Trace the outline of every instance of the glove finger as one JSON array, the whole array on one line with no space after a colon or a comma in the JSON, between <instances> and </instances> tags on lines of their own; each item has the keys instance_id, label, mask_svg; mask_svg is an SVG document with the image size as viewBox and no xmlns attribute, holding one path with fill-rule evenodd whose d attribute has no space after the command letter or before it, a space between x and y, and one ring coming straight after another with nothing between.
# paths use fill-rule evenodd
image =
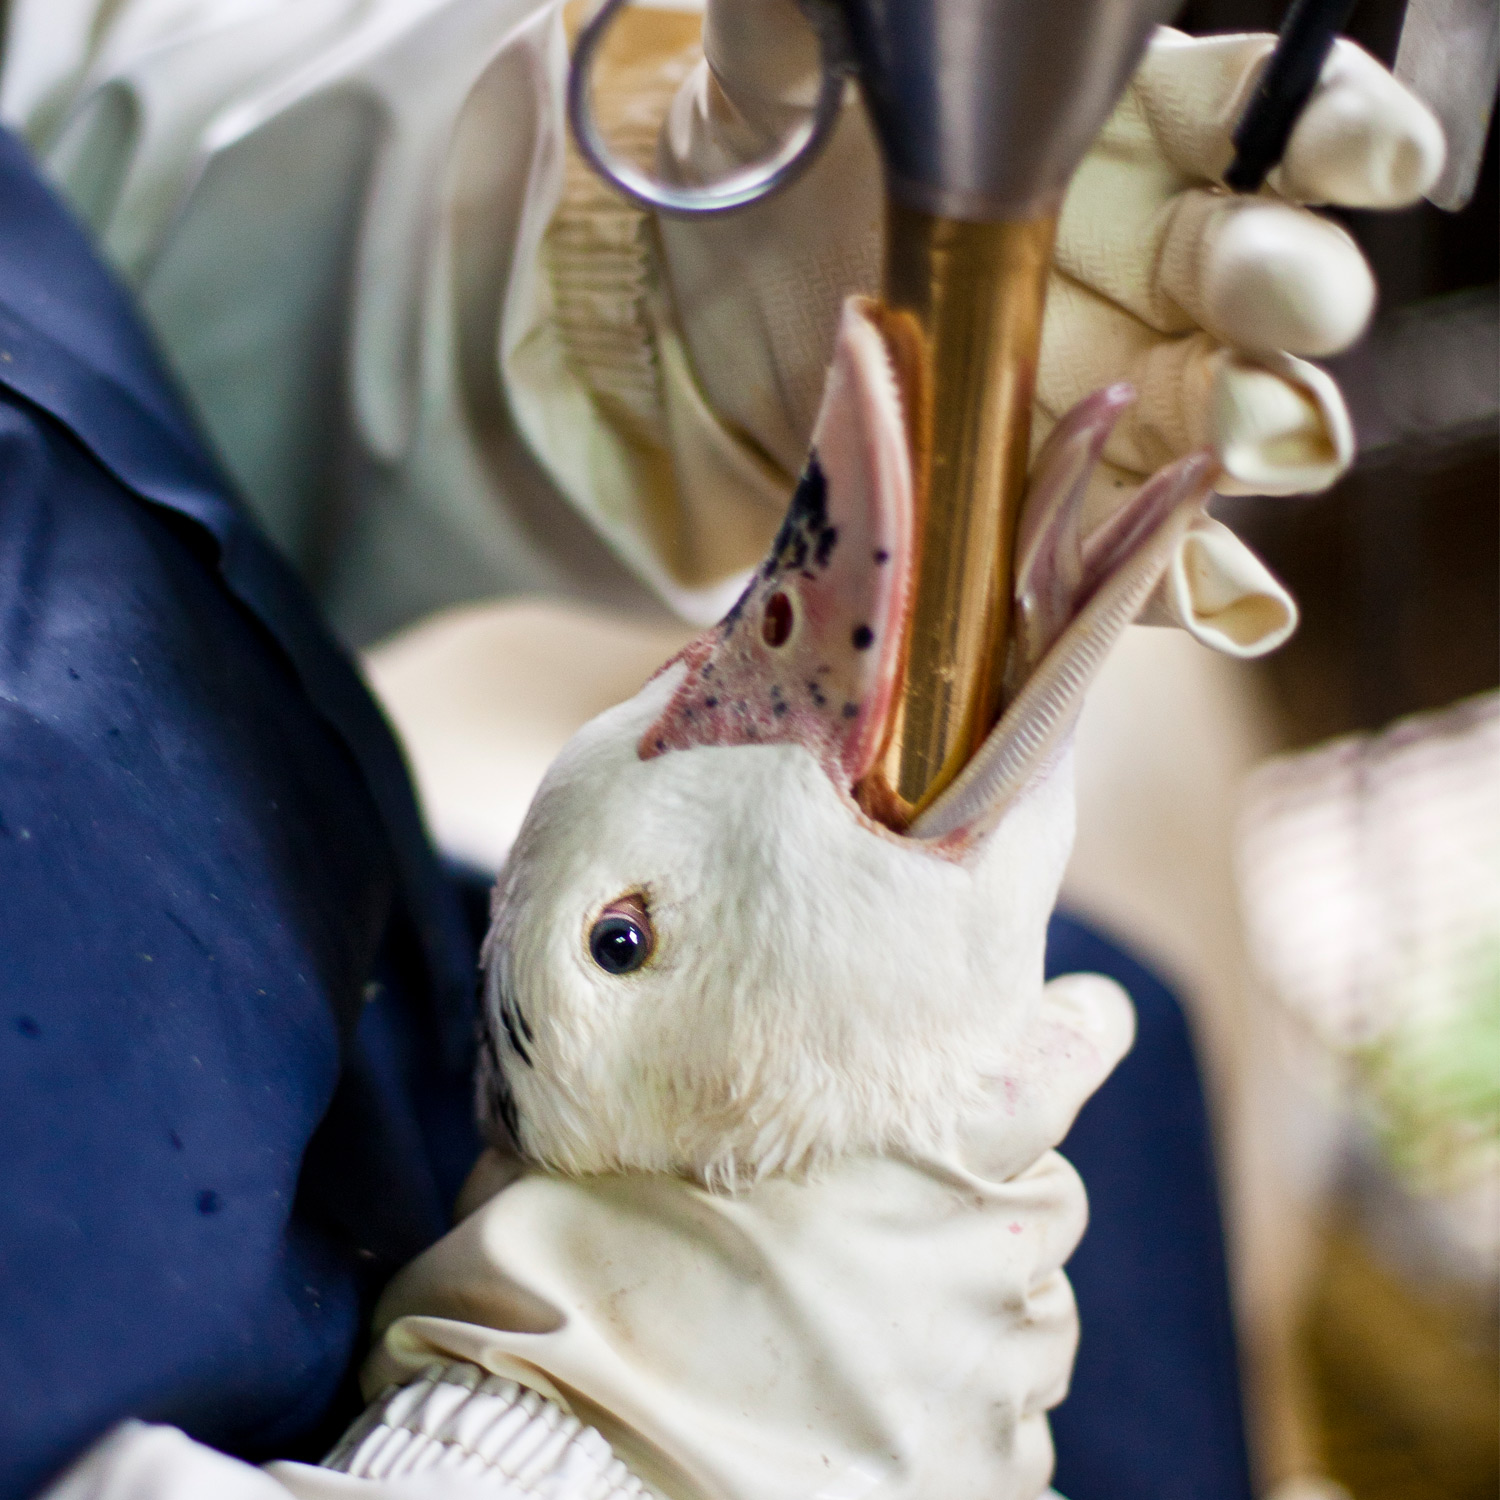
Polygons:
<instances>
[{"instance_id":1,"label":"glove finger","mask_svg":"<svg viewBox=\"0 0 1500 1500\"><path fill-rule=\"evenodd\" d=\"M1063 205L1054 257L1057 269L1124 308L1160 333L1184 333L1200 326L1223 343L1245 350L1283 350L1302 355L1324 355L1348 347L1364 329L1374 305L1374 278L1352 238L1338 225L1306 210L1262 198L1231 197L1199 186L1181 190L1164 179L1159 162L1092 156L1080 167Z\"/></svg>"},{"instance_id":2,"label":"glove finger","mask_svg":"<svg viewBox=\"0 0 1500 1500\"><path fill-rule=\"evenodd\" d=\"M1291 595L1262 562L1230 529L1206 516L1198 520L1183 539L1167 571L1141 616L1141 623L1181 626L1203 644L1221 653L1243 659L1258 657L1278 648L1293 633L1298 622L1298 609Z\"/></svg>"},{"instance_id":3,"label":"glove finger","mask_svg":"<svg viewBox=\"0 0 1500 1500\"><path fill-rule=\"evenodd\" d=\"M1078 973L1061 976L1044 985L1042 1009L1028 1033L1037 1058L1046 1065L1046 1073L1037 1075L1054 1115L1048 1143L1055 1145L1063 1139L1080 1110L1129 1050L1135 1040L1135 1013L1126 991L1116 982L1098 974Z\"/></svg>"},{"instance_id":4,"label":"glove finger","mask_svg":"<svg viewBox=\"0 0 1500 1500\"><path fill-rule=\"evenodd\" d=\"M1287 640L1300 622L1298 607L1288 590L1230 529L1205 516L1186 533L1164 577L1144 607L1138 623L1157 626L1179 626L1203 644L1223 654L1247 660L1269 653ZM1109 463L1100 463L1091 477L1081 507L1083 530L1089 533L1111 515L1140 487L1142 476ZM1038 446L1053 423L1043 417L1035 424L1034 445Z\"/></svg>"},{"instance_id":5,"label":"glove finger","mask_svg":"<svg viewBox=\"0 0 1500 1500\"><path fill-rule=\"evenodd\" d=\"M1283 495L1319 492L1329 487L1351 466L1355 449L1353 426L1339 389L1330 376L1316 366L1288 355L1261 354L1257 359L1226 355L1218 364L1213 377L1210 441L1226 473L1216 487L1221 493Z\"/></svg>"},{"instance_id":6,"label":"glove finger","mask_svg":"<svg viewBox=\"0 0 1500 1500\"><path fill-rule=\"evenodd\" d=\"M1233 198L1197 188L1179 196L1157 260L1156 295L1222 343L1246 352L1284 351L1297 355L1327 355L1348 347L1362 334L1375 305L1374 277L1351 236L1339 226L1304 209L1261 199Z\"/></svg>"},{"instance_id":7,"label":"glove finger","mask_svg":"<svg viewBox=\"0 0 1500 1500\"><path fill-rule=\"evenodd\" d=\"M1019 1239L1031 1253L1026 1283L1029 1292L1036 1292L1063 1267L1077 1247L1087 1227L1088 1207L1085 1185L1075 1168L1056 1150L1048 1150L1037 1162L1005 1184L1006 1205L1013 1215L1008 1226L1011 1238Z\"/></svg>"},{"instance_id":8,"label":"glove finger","mask_svg":"<svg viewBox=\"0 0 1500 1500\"><path fill-rule=\"evenodd\" d=\"M1352 207L1396 207L1415 202L1440 174L1445 154L1441 128L1430 110L1373 58L1348 39L1338 39L1325 63L1318 85L1292 132L1283 165L1272 174L1268 186L1290 199ZM1220 181L1233 156L1232 134L1276 40L1267 33L1195 38L1164 30L1158 34L1131 86L1131 104L1148 123L1166 160L1189 179Z\"/></svg>"},{"instance_id":9,"label":"glove finger","mask_svg":"<svg viewBox=\"0 0 1500 1500\"><path fill-rule=\"evenodd\" d=\"M1141 376L1158 349L1187 342L1182 339L1164 339L1142 321L1068 276L1054 274L1049 282L1034 400L1051 424L1096 389L1125 378L1135 386L1138 400L1119 417L1104 451L1105 458L1143 476L1188 448L1189 432L1174 411L1166 432L1156 432L1157 423L1142 412ZM1209 381L1205 380L1196 407L1204 407Z\"/></svg>"},{"instance_id":10,"label":"glove finger","mask_svg":"<svg viewBox=\"0 0 1500 1500\"><path fill-rule=\"evenodd\" d=\"M1268 185L1288 200L1360 208L1398 208L1414 203L1438 180L1447 152L1441 124L1429 108L1370 55L1349 40L1339 40L1326 62L1316 91L1299 118L1281 163L1269 176Z\"/></svg>"},{"instance_id":11,"label":"glove finger","mask_svg":"<svg viewBox=\"0 0 1500 1500\"><path fill-rule=\"evenodd\" d=\"M1137 399L1116 424L1104 451L1105 459L1136 475L1146 475L1198 448L1211 445L1227 473L1218 489L1239 493L1296 493L1327 488L1347 467L1353 455L1352 426L1336 386L1322 370L1287 355L1266 354L1253 358L1232 353L1203 332L1165 338L1119 307L1068 277L1055 276L1050 287L1036 395L1043 417L1053 421L1091 391L1122 377L1136 387Z\"/></svg>"},{"instance_id":12,"label":"glove finger","mask_svg":"<svg viewBox=\"0 0 1500 1500\"><path fill-rule=\"evenodd\" d=\"M993 1108L967 1125L960 1144L961 1155L974 1171L992 1181L1010 1182L1032 1168L1067 1134L1079 1110L1125 1054L1134 1039L1134 1011L1123 989L1113 981L1098 975L1080 974L1061 977L1044 986L1040 1011L1016 1047L1012 1068L992 1083ZM1056 1192L1060 1182L1049 1178L1047 1192Z\"/></svg>"},{"instance_id":13,"label":"glove finger","mask_svg":"<svg viewBox=\"0 0 1500 1500\"><path fill-rule=\"evenodd\" d=\"M1059 1270L1033 1290L1027 1298L1027 1328L1035 1327L1041 1335L1035 1342L1038 1356L1032 1363L1033 1385L1026 1398L1022 1423L1018 1425L1017 1441L1020 1446L1030 1418L1036 1419L1060 1403L1068 1394L1077 1347L1078 1312L1072 1288L1066 1275ZM1038 1438L1045 1438L1044 1424ZM1057 1493L1049 1490L1047 1497Z\"/></svg>"}]
</instances>

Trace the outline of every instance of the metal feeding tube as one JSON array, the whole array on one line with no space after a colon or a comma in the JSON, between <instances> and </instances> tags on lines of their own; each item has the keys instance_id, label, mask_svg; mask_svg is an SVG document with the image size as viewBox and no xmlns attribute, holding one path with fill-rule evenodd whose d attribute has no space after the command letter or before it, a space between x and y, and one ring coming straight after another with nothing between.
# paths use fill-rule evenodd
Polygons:
<instances>
[{"instance_id":1,"label":"metal feeding tube","mask_svg":"<svg viewBox=\"0 0 1500 1500\"><path fill-rule=\"evenodd\" d=\"M1044 215L1022 221L976 222L937 216L892 203L888 211L884 289L886 335L897 357L916 471L917 565L896 702L879 762L860 787L860 800L873 817L903 829L959 774L999 717L1011 611L1011 553L1027 476L1031 407L1055 217Z\"/></svg>"},{"instance_id":2,"label":"metal feeding tube","mask_svg":"<svg viewBox=\"0 0 1500 1500\"><path fill-rule=\"evenodd\" d=\"M886 179L885 322L908 404L917 504L916 582L910 602L900 682L882 756L858 791L867 812L903 830L960 774L1000 716L1011 617L1013 545L1026 484L1032 409L1049 263L1065 185L1128 81L1153 27L1173 7L1153 0L842 0L841 8L864 97L881 147Z\"/></svg>"}]
</instances>

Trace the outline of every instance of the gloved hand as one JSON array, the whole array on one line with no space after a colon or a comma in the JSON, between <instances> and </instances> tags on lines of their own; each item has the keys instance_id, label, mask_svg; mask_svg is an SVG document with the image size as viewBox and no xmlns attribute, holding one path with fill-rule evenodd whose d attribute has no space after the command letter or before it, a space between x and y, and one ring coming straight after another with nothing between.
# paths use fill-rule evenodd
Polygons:
<instances>
[{"instance_id":1,"label":"gloved hand","mask_svg":"<svg viewBox=\"0 0 1500 1500\"><path fill-rule=\"evenodd\" d=\"M1037 390L1036 441L1083 394L1123 377L1136 384L1140 399L1113 435L1089 502L1094 522L1154 469L1208 442L1224 464L1226 492L1292 494L1327 488L1350 464L1353 445L1348 415L1332 379L1305 360L1347 348L1365 327L1375 299L1373 277L1351 237L1301 203L1395 208L1415 201L1442 169L1442 131L1429 110L1354 43L1339 41L1263 195L1226 196L1220 180L1233 155L1230 135L1275 40L1267 35L1190 38L1164 27L1067 193L1059 227ZM717 220L663 220L658 226L675 316L701 389L724 424L792 473L806 445L839 306L846 292L878 286L880 249L879 161L862 107L852 101L829 147L794 187L769 201ZM662 144L666 171L682 180L709 181L762 155L808 111L817 86L816 46L790 0L707 0L703 63L678 90ZM1279 643L1295 624L1294 605L1261 565L1222 525L1204 519L1186 539L1155 606L1219 649L1254 655Z\"/></svg>"},{"instance_id":2,"label":"gloved hand","mask_svg":"<svg viewBox=\"0 0 1500 1500\"><path fill-rule=\"evenodd\" d=\"M1013 1061L960 1142L934 1159L843 1158L807 1182L774 1177L730 1197L669 1175L561 1177L484 1158L466 1197L473 1208L455 1230L393 1281L376 1316L386 1332L365 1373L367 1388L390 1384L402 1393L378 1401L335 1462L352 1475L418 1475L451 1465L453 1447L490 1448L494 1475L517 1476L530 1446L509 1429L507 1446L473 1436L504 1420L516 1380L561 1399L607 1435L615 1456L657 1493L763 1500L795 1495L883 1493L893 1500L963 1492L1035 1500L1051 1471L1046 1411L1064 1396L1077 1338L1077 1313L1061 1267L1083 1233L1085 1193L1074 1171L1050 1149L1132 1040L1133 1013L1113 982L1080 974L1050 984ZM309 1471L278 1464L277 1477L306 1500L325 1494Z\"/></svg>"}]
</instances>

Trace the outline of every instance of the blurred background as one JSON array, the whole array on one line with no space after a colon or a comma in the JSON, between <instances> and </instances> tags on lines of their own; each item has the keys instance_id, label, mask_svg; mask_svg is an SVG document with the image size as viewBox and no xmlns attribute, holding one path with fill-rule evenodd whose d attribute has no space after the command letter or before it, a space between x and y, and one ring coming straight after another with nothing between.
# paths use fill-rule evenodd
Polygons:
<instances>
[{"instance_id":1,"label":"blurred background","mask_svg":"<svg viewBox=\"0 0 1500 1500\"><path fill-rule=\"evenodd\" d=\"M1500 1297L1500 729L1494 695L1500 649L1497 429L1497 225L1495 118L1473 198L1455 215L1425 204L1401 213L1339 215L1376 269L1381 309L1364 340L1331 364L1350 402L1361 450L1353 472L1326 494L1285 506L1250 500L1233 522L1291 588L1304 610L1299 634L1257 667L1279 750L1293 756L1252 776L1242 792L1238 869L1250 951L1278 1009L1279 1044L1306 1100L1304 1188L1317 1203L1296 1308L1291 1385L1319 1459L1357 1498L1494 1496L1500 1481L1497 1319ZM1261 0L1194 0L1178 20L1189 31L1275 28L1286 7ZM1404 6L1391 0L1358 4L1347 32L1388 64L1395 60Z\"/></svg>"},{"instance_id":2,"label":"blurred background","mask_svg":"<svg viewBox=\"0 0 1500 1500\"><path fill-rule=\"evenodd\" d=\"M1065 897L1172 977L1190 1010L1215 1117L1260 1488L1285 1500L1346 1492L1356 1500L1481 1500L1500 1487L1500 477L1500 362L1494 120L1473 197L1463 210L1339 215L1375 267L1381 306L1365 338L1330 364L1349 399L1361 451L1351 474L1322 496L1225 500L1216 507L1293 590L1304 616L1292 643L1255 665L1213 657L1177 632L1135 630L1097 687L1080 734L1080 835ZM502 100L525 83L467 61L449 77L429 54L482 55L486 3L404 54L399 26L371 39L362 83L293 109L251 86L302 48L329 57L346 5L231 0L6 0L0 116L27 137L129 283L235 477L356 648L406 743L434 830L449 855L492 868L548 759L579 722L634 689L688 629L645 595L572 513L549 512L543 550L525 518L542 503L543 479L502 421L494 372L507 234L486 196L508 169L491 147L520 128ZM434 294L406 247L368 228L411 208L375 196L373 111L401 95L452 93L453 157L466 153L477 187L429 209L452 275ZM435 378L412 382L410 412L361 411L379 441L357 450L341 411L357 403L348 266L363 256L413 305L448 295L463 316L361 324ZM676 69L645 68L636 112L612 123L648 152L673 89L696 55L696 17L678 4L667 21ZM247 19L242 108L181 65L196 28ZM570 158L565 192L590 206L600 254L647 259L650 231ZM1282 0L1190 0L1176 24L1195 33L1277 28ZM1348 32L1382 60L1394 62L1404 13L1401 0L1360 0ZM191 151L151 144L163 119L187 142L215 137L238 151L238 175L194 169ZM357 491L398 517L379 554L335 496ZM496 543L476 519L486 484L501 487L521 520ZM432 459L457 411L487 438L459 460ZM561 302L578 249L554 237L542 254ZM404 167L423 192L444 180L445 157L414 155ZM258 321L225 314L249 285L261 286ZM226 215L245 228L232 242L194 236ZM276 11L270 34L249 24Z\"/></svg>"}]
</instances>

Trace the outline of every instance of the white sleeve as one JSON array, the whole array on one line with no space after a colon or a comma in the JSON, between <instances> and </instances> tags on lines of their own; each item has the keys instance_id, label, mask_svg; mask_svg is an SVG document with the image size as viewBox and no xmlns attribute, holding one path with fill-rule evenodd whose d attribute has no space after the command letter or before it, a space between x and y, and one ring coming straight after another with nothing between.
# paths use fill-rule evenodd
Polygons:
<instances>
[{"instance_id":1,"label":"white sleeve","mask_svg":"<svg viewBox=\"0 0 1500 1500\"><path fill-rule=\"evenodd\" d=\"M287 1490L264 1472L196 1443L175 1428L130 1420L115 1426L40 1496L37 1500L201 1500L210 1494L216 1500L286 1500Z\"/></svg>"},{"instance_id":2,"label":"white sleeve","mask_svg":"<svg viewBox=\"0 0 1500 1500\"><path fill-rule=\"evenodd\" d=\"M628 1472L603 1437L543 1395L465 1364L436 1365L410 1384L387 1391L371 1405L322 1466L280 1461L259 1469L197 1443L175 1428L128 1420L110 1431L37 1500L270 1500L455 1500L651 1500L640 1481Z\"/></svg>"},{"instance_id":3,"label":"white sleeve","mask_svg":"<svg viewBox=\"0 0 1500 1500\"><path fill-rule=\"evenodd\" d=\"M377 1399L316 1471L302 1465L276 1463L267 1467L301 1500L348 1495L390 1496L414 1494L440 1477L446 1497L455 1483L471 1482L486 1495L511 1500L650 1500L648 1491L615 1455L606 1439L546 1395L463 1362L434 1363L415 1381L390 1389Z\"/></svg>"}]
</instances>

